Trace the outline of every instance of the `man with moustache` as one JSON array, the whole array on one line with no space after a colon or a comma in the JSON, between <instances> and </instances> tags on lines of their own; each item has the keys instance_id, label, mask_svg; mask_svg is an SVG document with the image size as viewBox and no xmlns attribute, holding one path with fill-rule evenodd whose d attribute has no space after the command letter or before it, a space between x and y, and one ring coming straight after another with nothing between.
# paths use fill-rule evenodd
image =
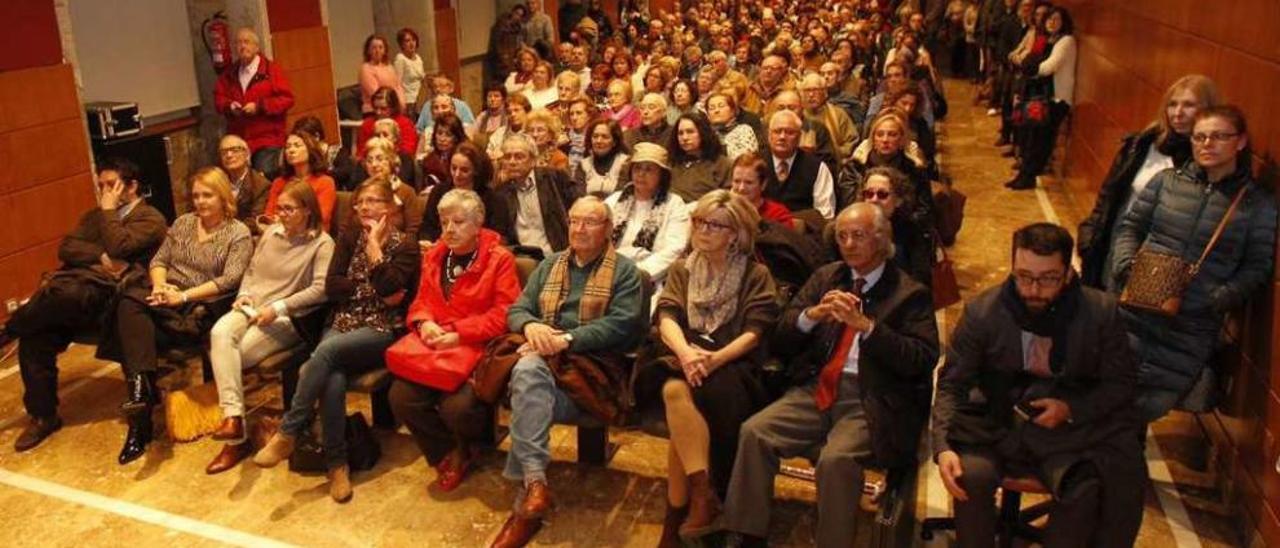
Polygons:
<instances>
[{"instance_id":1,"label":"man with moustache","mask_svg":"<svg viewBox=\"0 0 1280 548\"><path fill-rule=\"evenodd\" d=\"M1132 546L1141 523L1146 472L1139 439L1142 425L1132 407L1137 373L1114 297L1081 284L1070 264L1074 242L1068 231L1054 224L1039 223L1021 228L1013 234L1012 273L1006 281L970 300L950 340L933 407L933 448L944 485L954 499L957 538L961 547L994 546L996 526L994 494L1002 479L1034 477L1050 490L1055 502L1044 538L1045 546Z\"/></svg>"}]
</instances>

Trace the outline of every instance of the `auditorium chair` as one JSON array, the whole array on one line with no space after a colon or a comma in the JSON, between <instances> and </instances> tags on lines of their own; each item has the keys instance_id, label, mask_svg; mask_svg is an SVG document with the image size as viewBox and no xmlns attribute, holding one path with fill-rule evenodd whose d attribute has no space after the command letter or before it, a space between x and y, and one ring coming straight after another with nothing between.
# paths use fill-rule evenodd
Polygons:
<instances>
[{"instance_id":1,"label":"auditorium chair","mask_svg":"<svg viewBox=\"0 0 1280 548\"><path fill-rule=\"evenodd\" d=\"M1052 509L1053 503L1052 498L1021 509L1022 493L1048 495L1050 491L1035 477L1006 477L1001 480L999 512L996 525L997 545L1001 548L1013 548L1015 538L1037 543L1042 542L1043 528L1032 523L1047 515ZM954 531L956 526L955 517L933 517L923 520L921 527L921 539L925 541L932 540L937 531Z\"/></svg>"}]
</instances>

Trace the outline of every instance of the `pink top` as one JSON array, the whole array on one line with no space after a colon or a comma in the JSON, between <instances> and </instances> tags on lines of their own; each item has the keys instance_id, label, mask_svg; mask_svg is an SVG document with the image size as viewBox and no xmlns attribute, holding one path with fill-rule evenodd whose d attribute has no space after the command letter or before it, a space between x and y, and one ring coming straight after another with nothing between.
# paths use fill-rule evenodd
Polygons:
<instances>
[{"instance_id":1,"label":"pink top","mask_svg":"<svg viewBox=\"0 0 1280 548\"><path fill-rule=\"evenodd\" d=\"M403 112L405 96L402 84L392 64L375 65L366 62L361 65L359 76L359 81L361 88L362 112L367 113L372 111L371 102L371 96L380 87L389 87L395 90L400 101L401 108Z\"/></svg>"}]
</instances>

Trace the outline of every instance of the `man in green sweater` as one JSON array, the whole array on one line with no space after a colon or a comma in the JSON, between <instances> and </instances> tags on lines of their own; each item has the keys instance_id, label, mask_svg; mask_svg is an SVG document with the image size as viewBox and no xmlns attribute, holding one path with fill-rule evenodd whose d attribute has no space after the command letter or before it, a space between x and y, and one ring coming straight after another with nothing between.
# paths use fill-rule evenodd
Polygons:
<instances>
[{"instance_id":1,"label":"man in green sweater","mask_svg":"<svg viewBox=\"0 0 1280 548\"><path fill-rule=\"evenodd\" d=\"M622 356L636 347L645 332L647 313L639 271L631 260L615 252L609 241L613 228L608 207L596 197L580 198L569 211L569 250L550 255L534 270L520 298L507 312L510 331L523 334L527 341L520 350L522 356L512 370L510 383L512 447L503 476L523 483L515 509L492 546L524 546L541 527L543 517L552 505L546 474L550 458L549 436L552 423L569 422L587 413L608 424L620 421L625 408L624 390L627 373Z\"/></svg>"}]
</instances>

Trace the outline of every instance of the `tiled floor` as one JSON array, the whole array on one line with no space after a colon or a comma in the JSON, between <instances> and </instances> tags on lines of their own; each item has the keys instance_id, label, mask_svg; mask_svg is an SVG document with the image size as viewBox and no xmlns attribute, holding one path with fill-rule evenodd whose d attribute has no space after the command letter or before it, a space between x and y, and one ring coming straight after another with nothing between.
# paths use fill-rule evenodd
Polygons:
<instances>
[{"instance_id":1,"label":"tiled floor","mask_svg":"<svg viewBox=\"0 0 1280 548\"><path fill-rule=\"evenodd\" d=\"M455 492L445 495L427 491L435 473L426 467L406 433L381 433L384 458L372 472L356 474L355 500L343 507L328 500L324 476L290 474L283 468L262 470L248 464L218 476L206 476L202 469L220 448L213 440L181 444L159 441L142 460L123 468L114 462L126 427L115 411L124 391L117 366L92 359L92 348L76 347L61 358L64 429L32 453L14 454L10 448L23 424L20 381L13 358L0 363L0 528L8 545L77 546L118 545L141 546L270 545L274 542L322 546L483 546L497 533L510 507L514 490L498 474L505 445ZM965 295L1000 281L1007 273L1009 233L1019 225L1054 217L1072 228L1091 203L1077 203L1059 184L1047 180L1043 192L1009 192L999 185L1013 174L992 146L997 122L972 105L972 88L952 81L948 87L952 114L946 122L942 161L960 189L969 196L967 221L952 254ZM555 463L550 473L559 508L534 543L564 546L654 546L664 510L666 441L633 432L613 432L619 451L606 469L576 465L573 430L557 426L553 433ZM1240 535L1226 518L1196 508L1210 508L1214 492L1157 480L1148 495L1139 547L1188 546L1187 537L1204 546L1233 546ZM780 481L771 541L782 546L811 546L813 486L785 477ZM1154 439L1163 453L1179 463L1195 463L1202 445L1194 424L1187 416L1175 416L1156 425ZM949 500L927 465L917 504L917 516L946 515ZM249 396L251 404L266 404L258 415L280 407L278 389L272 385ZM955 325L958 306L939 314L945 332ZM367 410L367 399L353 396L351 406ZM1185 515L1165 505L1185 499ZM1173 480L1190 480L1175 463ZM184 375L174 374L165 381L180 387ZM945 534L930 545L946 545Z\"/></svg>"}]
</instances>

